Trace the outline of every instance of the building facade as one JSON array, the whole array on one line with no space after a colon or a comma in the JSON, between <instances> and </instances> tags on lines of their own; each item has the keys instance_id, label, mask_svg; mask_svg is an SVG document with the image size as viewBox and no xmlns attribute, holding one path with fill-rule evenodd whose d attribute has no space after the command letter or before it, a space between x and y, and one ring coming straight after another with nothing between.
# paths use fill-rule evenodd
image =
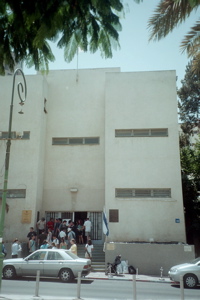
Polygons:
<instances>
[{"instance_id":1,"label":"building facade","mask_svg":"<svg viewBox=\"0 0 200 300\"><path fill-rule=\"evenodd\" d=\"M37 75L26 76L28 92L26 102L23 107L24 115L18 114L19 109L17 95L15 95L12 127L13 137L11 146L7 201L9 208L5 218L4 239L11 240L16 237L25 240L30 226L35 226L37 220L44 216L47 220L51 217L78 220L89 216L92 222L92 238L96 244L104 242L102 213L105 207L109 228L108 242L150 242L185 242L185 229L182 196L178 133L176 87L176 76L175 71L139 72L121 73L119 68L104 69L70 70L50 71L47 76ZM0 183L0 191L2 194L6 139L12 83L12 76L0 78Z\"/></svg>"}]
</instances>

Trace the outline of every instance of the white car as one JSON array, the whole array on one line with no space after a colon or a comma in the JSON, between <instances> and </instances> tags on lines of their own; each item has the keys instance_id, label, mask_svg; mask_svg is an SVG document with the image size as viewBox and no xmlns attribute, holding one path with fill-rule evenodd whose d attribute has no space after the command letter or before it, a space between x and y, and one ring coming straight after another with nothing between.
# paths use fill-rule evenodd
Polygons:
<instances>
[{"instance_id":1,"label":"white car","mask_svg":"<svg viewBox=\"0 0 200 300\"><path fill-rule=\"evenodd\" d=\"M189 263L186 263L174 266L169 270L168 274L171 280L176 282L180 282L180 276L183 276L184 286L188 288L193 288L200 284L200 257L196 258L196 259Z\"/></svg>"},{"instance_id":2,"label":"white car","mask_svg":"<svg viewBox=\"0 0 200 300\"><path fill-rule=\"evenodd\" d=\"M91 259L80 258L67 250L61 249L39 249L31 254L25 258L5 259L3 262L3 277L6 279L12 279L18 276L37 276L37 270L41 271L40 272L40 276L49 277L59 277L62 282L68 282L72 280L77 277L80 271L82 276L85 276L89 274L91 270Z\"/></svg>"}]
</instances>

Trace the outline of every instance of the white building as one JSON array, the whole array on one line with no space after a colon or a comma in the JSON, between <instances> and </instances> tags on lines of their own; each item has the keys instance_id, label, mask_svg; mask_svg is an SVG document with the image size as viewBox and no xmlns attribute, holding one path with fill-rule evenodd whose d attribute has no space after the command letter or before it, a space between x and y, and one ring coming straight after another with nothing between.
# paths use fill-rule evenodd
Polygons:
<instances>
[{"instance_id":1,"label":"white building","mask_svg":"<svg viewBox=\"0 0 200 300\"><path fill-rule=\"evenodd\" d=\"M99 69L79 70L77 75L77 70L50 71L48 76L36 75L26 76L28 92L26 103L23 107L24 115L16 114L20 109L16 93L14 100L13 122L12 129L14 136L11 147L7 202L9 207L5 220L4 236L7 241L17 237L24 241L30 226L35 226L37 219L50 216L76 220L90 216L93 226L92 239L97 243L103 242L104 236L102 229L102 212L105 206L110 232L107 241L126 241L185 242L185 230L182 196L178 135L176 85L176 71L141 72L121 73L117 67L110 69ZM3 190L5 152L12 84L12 76L0 77L0 130L2 134L0 138L0 190Z\"/></svg>"}]
</instances>

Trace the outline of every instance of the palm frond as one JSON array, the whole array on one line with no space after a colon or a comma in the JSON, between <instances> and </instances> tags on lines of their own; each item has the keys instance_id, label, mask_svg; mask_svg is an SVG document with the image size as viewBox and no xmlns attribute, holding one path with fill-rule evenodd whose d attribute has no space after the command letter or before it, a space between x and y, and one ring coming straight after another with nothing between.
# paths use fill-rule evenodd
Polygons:
<instances>
[{"instance_id":1,"label":"palm frond","mask_svg":"<svg viewBox=\"0 0 200 300\"><path fill-rule=\"evenodd\" d=\"M192 27L190 32L185 36L183 42L182 40L181 46L180 46L183 52L186 51L189 57L195 56L199 51L200 47L200 21L197 21L196 25L193 27Z\"/></svg>"},{"instance_id":2,"label":"palm frond","mask_svg":"<svg viewBox=\"0 0 200 300\"><path fill-rule=\"evenodd\" d=\"M148 25L149 30L150 28L150 36L149 40L159 40L166 36L170 32L187 18L193 10L197 8L199 4L194 7L192 7L188 1L184 0L180 1L181 0L175 1L177 0L163 0L165 1L160 1L160 2L157 7L154 14L149 20Z\"/></svg>"},{"instance_id":3,"label":"palm frond","mask_svg":"<svg viewBox=\"0 0 200 300\"><path fill-rule=\"evenodd\" d=\"M200 52L198 52L193 59L192 66L192 70L193 74L195 74L199 76L200 76Z\"/></svg>"}]
</instances>

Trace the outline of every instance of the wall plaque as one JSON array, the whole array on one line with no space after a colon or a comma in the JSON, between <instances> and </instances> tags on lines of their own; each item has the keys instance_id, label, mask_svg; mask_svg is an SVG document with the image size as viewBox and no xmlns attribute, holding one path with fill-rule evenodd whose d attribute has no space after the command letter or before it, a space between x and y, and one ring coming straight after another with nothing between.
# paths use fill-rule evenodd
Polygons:
<instances>
[{"instance_id":1,"label":"wall plaque","mask_svg":"<svg viewBox=\"0 0 200 300\"><path fill-rule=\"evenodd\" d=\"M24 223L31 223L32 210L23 210L22 213L22 217L21 222Z\"/></svg>"}]
</instances>

